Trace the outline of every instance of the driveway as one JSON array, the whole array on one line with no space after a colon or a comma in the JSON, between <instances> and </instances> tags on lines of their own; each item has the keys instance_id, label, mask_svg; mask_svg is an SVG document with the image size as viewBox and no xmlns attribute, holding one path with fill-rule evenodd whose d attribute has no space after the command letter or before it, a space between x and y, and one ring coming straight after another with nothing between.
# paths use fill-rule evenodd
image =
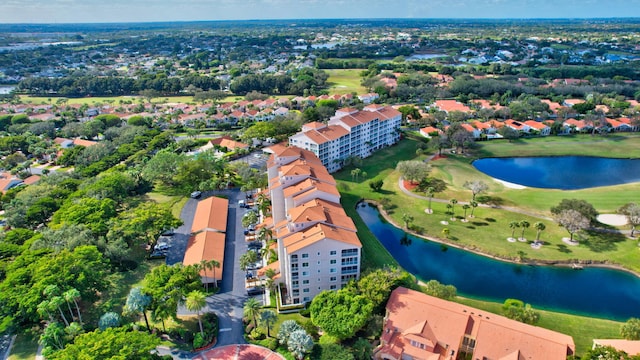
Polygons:
<instances>
[{"instance_id":1,"label":"driveway","mask_svg":"<svg viewBox=\"0 0 640 360\"><path fill-rule=\"evenodd\" d=\"M219 318L219 325L220 329L217 346L236 344L244 344L242 320L244 303L247 298L245 286L245 273L239 269L237 263L240 256L248 250L245 242L241 220L246 210L238 207L238 201L245 198L245 194L237 189L202 194L202 198L215 195L225 195L229 200L229 206L222 280L218 294L207 297L208 310L217 314ZM184 224L176 230L173 236L172 246L167 255L167 264L174 264L182 261L197 204L200 199L189 199L180 214ZM189 315L193 314L181 306L178 310L178 315Z\"/></svg>"},{"instance_id":2,"label":"driveway","mask_svg":"<svg viewBox=\"0 0 640 360\"><path fill-rule=\"evenodd\" d=\"M260 170L266 170L266 165L269 155L264 153L262 150L256 150L246 156L237 159L230 162L243 162L248 163L250 167Z\"/></svg>"}]
</instances>

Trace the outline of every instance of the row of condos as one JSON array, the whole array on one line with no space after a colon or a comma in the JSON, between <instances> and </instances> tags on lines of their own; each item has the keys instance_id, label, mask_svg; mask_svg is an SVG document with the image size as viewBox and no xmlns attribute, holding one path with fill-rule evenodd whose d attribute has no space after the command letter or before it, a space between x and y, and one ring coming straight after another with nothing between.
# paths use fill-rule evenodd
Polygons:
<instances>
[{"instance_id":1,"label":"row of condos","mask_svg":"<svg viewBox=\"0 0 640 360\"><path fill-rule=\"evenodd\" d=\"M348 158L353 157L366 158L378 149L395 144L399 141L402 116L400 112L391 107L373 104L367 106L361 111L351 108L339 109L327 124L314 122L303 125L302 130L289 138L289 144L311 151L317 156L330 173L334 172L342 168Z\"/></svg>"},{"instance_id":2,"label":"row of condos","mask_svg":"<svg viewBox=\"0 0 640 360\"><path fill-rule=\"evenodd\" d=\"M269 184L268 190L271 201L271 216L264 219L262 226L270 228L277 241L278 262L268 265L280 273L277 279L285 287L281 287L281 300L283 305L303 304L310 301L321 291L339 289L353 279L360 277L361 244L356 234L356 228L353 222L346 214L340 203L340 195L336 187L336 182L316 155L309 151L293 146L274 145L271 149L272 153L267 165Z\"/></svg>"}]
</instances>

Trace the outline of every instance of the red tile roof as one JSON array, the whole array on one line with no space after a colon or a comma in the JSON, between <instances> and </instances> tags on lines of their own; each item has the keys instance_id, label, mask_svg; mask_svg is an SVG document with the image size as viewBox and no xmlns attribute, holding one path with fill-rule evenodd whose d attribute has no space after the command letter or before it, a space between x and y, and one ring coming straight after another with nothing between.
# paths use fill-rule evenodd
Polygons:
<instances>
[{"instance_id":1,"label":"red tile roof","mask_svg":"<svg viewBox=\"0 0 640 360\"><path fill-rule=\"evenodd\" d=\"M203 231L208 229L220 232L226 232L227 227L228 207L229 203L228 199L216 197L211 197L198 202L191 230L193 232Z\"/></svg>"}]
</instances>

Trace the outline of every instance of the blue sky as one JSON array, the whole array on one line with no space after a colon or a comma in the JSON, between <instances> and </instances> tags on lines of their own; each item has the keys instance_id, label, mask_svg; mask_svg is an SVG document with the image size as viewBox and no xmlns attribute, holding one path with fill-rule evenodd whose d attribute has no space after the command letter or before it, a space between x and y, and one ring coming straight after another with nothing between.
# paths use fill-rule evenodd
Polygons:
<instances>
[{"instance_id":1,"label":"blue sky","mask_svg":"<svg viewBox=\"0 0 640 360\"><path fill-rule=\"evenodd\" d=\"M0 0L0 23L38 23L172 21L205 20L286 19L313 18L581 18L604 17L640 17L640 0L369 0L150 0Z\"/></svg>"}]
</instances>

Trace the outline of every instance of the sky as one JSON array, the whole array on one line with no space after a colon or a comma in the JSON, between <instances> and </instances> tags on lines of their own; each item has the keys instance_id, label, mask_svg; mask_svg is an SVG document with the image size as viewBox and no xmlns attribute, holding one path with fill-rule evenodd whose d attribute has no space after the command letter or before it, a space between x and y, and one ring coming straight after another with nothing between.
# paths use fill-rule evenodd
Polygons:
<instances>
[{"instance_id":1,"label":"sky","mask_svg":"<svg viewBox=\"0 0 640 360\"><path fill-rule=\"evenodd\" d=\"M76 23L174 21L231 20L346 18L571 18L640 17L640 0L0 0L0 23Z\"/></svg>"}]
</instances>

